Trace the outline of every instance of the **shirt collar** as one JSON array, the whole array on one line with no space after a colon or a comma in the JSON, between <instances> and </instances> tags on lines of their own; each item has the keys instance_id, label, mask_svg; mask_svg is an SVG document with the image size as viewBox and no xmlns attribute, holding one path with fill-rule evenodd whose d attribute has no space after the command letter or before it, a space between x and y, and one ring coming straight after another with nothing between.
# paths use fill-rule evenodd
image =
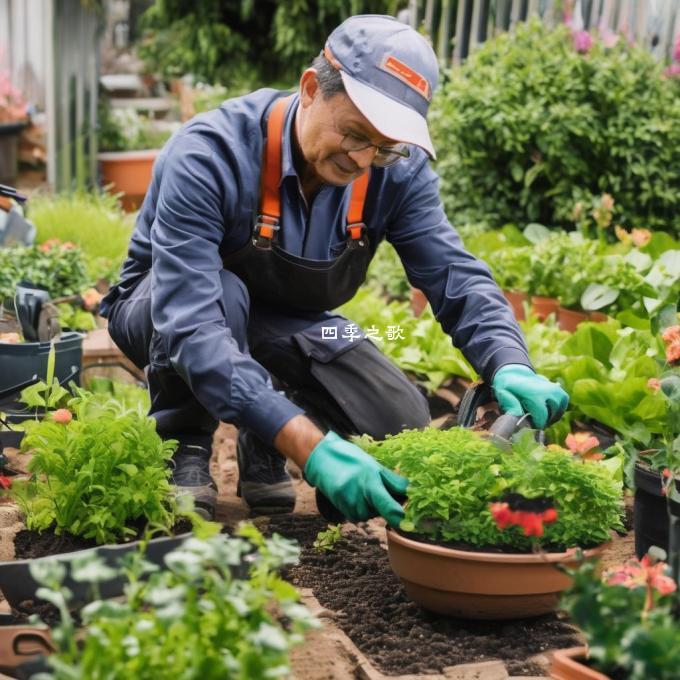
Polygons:
<instances>
[{"instance_id":1,"label":"shirt collar","mask_svg":"<svg viewBox=\"0 0 680 680\"><path fill-rule=\"evenodd\" d=\"M287 176L293 176L299 179L294 166L293 151L293 125L299 102L299 95L297 92L289 104L285 115L282 142L282 167L281 178L282 182Z\"/></svg>"}]
</instances>

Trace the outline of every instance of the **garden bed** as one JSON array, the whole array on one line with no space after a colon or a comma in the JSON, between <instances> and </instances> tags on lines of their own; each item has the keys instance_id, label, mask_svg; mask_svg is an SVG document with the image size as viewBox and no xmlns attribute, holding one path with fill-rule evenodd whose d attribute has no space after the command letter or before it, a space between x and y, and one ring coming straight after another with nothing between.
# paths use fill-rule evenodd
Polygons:
<instances>
[{"instance_id":1,"label":"garden bed","mask_svg":"<svg viewBox=\"0 0 680 680\"><path fill-rule=\"evenodd\" d=\"M541 676L546 670L530 658L552 649L570 647L580 642L574 628L558 615L549 615L534 619L499 622L462 621L434 615L426 612L408 600L402 587L390 568L387 553L378 539L353 531L339 541L332 552L318 553L311 546L318 532L326 528L326 523L316 516L295 515L270 519L269 530L298 540L303 549L300 565L291 569L286 575L297 587L311 588L322 606L334 612L334 620L339 626L378 669L389 675L439 673L445 668L459 664L501 659L511 675Z\"/></svg>"}]
</instances>

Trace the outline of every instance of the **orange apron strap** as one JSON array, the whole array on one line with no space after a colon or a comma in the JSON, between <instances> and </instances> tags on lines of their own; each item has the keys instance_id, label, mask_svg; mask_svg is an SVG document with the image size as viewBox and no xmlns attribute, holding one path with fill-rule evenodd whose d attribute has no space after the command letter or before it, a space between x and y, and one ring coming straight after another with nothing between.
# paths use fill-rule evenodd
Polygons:
<instances>
[{"instance_id":1,"label":"orange apron strap","mask_svg":"<svg viewBox=\"0 0 680 680\"><path fill-rule=\"evenodd\" d=\"M363 218L363 212L366 194L370 178L370 169L352 183L349 209L347 217L348 226L348 230L352 239L356 240L361 238L364 227Z\"/></svg>"},{"instance_id":2,"label":"orange apron strap","mask_svg":"<svg viewBox=\"0 0 680 680\"><path fill-rule=\"evenodd\" d=\"M279 188L281 177L281 154L282 140L285 112L292 95L287 97L278 99L275 103L270 113L267 124L267 137L266 146L263 157L261 181L260 221L264 223L260 229L260 235L266 238L272 238L273 230L269 224L277 224L280 218L280 201Z\"/></svg>"}]
</instances>

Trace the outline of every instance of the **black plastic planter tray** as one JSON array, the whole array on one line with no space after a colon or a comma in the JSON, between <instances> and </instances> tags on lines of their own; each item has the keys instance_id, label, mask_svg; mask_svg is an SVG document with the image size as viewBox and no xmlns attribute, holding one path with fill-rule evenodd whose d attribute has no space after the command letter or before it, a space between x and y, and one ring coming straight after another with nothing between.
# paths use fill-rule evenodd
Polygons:
<instances>
[{"instance_id":1,"label":"black plastic planter tray","mask_svg":"<svg viewBox=\"0 0 680 680\"><path fill-rule=\"evenodd\" d=\"M42 601L37 596L37 589L41 587L32 577L29 568L31 563L55 560L69 564L72 559L95 553L110 566L115 567L121 557L139 548L140 540L120 545L108 545L30 560L22 560L7 562L0 562L0 589L11 606L16 607L20 603L27 600ZM178 546L186 539L192 536L191 531L177 536L155 538L148 542L145 552L145 559L164 568L164 557ZM73 593L75 602L81 604L89 601L91 596L91 584L75 582L68 573L64 583ZM126 580L122 577L99 584L100 597L105 598L115 597L122 594Z\"/></svg>"},{"instance_id":2,"label":"black plastic planter tray","mask_svg":"<svg viewBox=\"0 0 680 680\"><path fill-rule=\"evenodd\" d=\"M669 500L661 493L662 485L661 473L636 465L634 473L635 486L634 513L635 550L638 560L642 558L652 546L658 546L668 553L669 547L669 510L675 517L680 517L680 504Z\"/></svg>"}]
</instances>

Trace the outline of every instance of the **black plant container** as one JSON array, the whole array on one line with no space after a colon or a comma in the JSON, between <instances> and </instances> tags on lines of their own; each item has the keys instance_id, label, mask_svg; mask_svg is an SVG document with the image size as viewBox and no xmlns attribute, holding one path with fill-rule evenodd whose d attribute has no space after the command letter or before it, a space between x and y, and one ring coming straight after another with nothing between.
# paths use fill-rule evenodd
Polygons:
<instances>
[{"instance_id":1,"label":"black plant container","mask_svg":"<svg viewBox=\"0 0 680 680\"><path fill-rule=\"evenodd\" d=\"M110 566L116 566L120 558L126 554L139 549L140 541L136 541L119 545L106 545L88 549L30 560L23 560L0 562L0 589L11 606L15 607L24 600L40 601L36 592L41 586L32 578L29 567L31 563L49 560L57 560L69 565L72 560L94 552ZM180 545L182 541L193 535L189 532L176 536L155 538L148 542L145 552L145 559L163 568L165 556ZM63 583L74 593L74 602L82 604L91 601L91 584L74 581L69 574ZM121 595L126 581L123 577L99 584L100 597L109 598Z\"/></svg>"},{"instance_id":2,"label":"black plant container","mask_svg":"<svg viewBox=\"0 0 680 680\"><path fill-rule=\"evenodd\" d=\"M660 473L636 464L634 474L635 491L634 502L634 516L635 550L637 556L640 560L652 546L658 546L667 552L669 547L669 504L666 498L662 493L662 479ZM673 502L674 507L679 505Z\"/></svg>"}]
</instances>

